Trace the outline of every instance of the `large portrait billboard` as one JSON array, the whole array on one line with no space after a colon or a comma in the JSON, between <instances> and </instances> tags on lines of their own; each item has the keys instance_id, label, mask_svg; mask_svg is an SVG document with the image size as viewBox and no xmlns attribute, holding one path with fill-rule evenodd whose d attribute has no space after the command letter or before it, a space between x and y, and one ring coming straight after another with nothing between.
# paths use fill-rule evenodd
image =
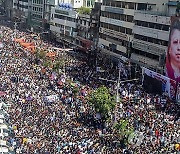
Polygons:
<instances>
[{"instance_id":1,"label":"large portrait billboard","mask_svg":"<svg viewBox=\"0 0 180 154\"><path fill-rule=\"evenodd\" d=\"M168 49L166 57L166 73L167 77L168 77L173 80L176 81L176 84L172 84L171 86L173 86L172 93L175 93L176 91L177 84L180 82L180 17L173 17L175 16L171 17L171 22L169 38L169 42Z\"/></svg>"}]
</instances>

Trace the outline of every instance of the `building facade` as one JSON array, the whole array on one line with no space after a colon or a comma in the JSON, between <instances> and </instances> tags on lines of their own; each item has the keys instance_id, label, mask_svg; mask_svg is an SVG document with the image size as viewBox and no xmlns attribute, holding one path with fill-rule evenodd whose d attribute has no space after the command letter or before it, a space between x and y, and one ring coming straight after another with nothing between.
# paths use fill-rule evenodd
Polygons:
<instances>
[{"instance_id":1,"label":"building facade","mask_svg":"<svg viewBox=\"0 0 180 154\"><path fill-rule=\"evenodd\" d=\"M13 0L13 11L14 9L13 14L13 18L16 17L22 19L23 18L27 18L28 16L29 5L29 1L27 0Z\"/></svg>"},{"instance_id":2,"label":"building facade","mask_svg":"<svg viewBox=\"0 0 180 154\"><path fill-rule=\"evenodd\" d=\"M87 53L91 52L97 48L98 39L99 35L99 31L100 11L101 3L95 2L90 14L78 14L77 25L77 34L76 41L77 49L81 50Z\"/></svg>"},{"instance_id":3,"label":"building facade","mask_svg":"<svg viewBox=\"0 0 180 154\"><path fill-rule=\"evenodd\" d=\"M164 61L167 48L169 33L170 18L169 16L173 14L172 8L169 4L168 0L157 1L151 0L144 0L140 1L134 0L129 1L121 0L104 0L101 7L100 25L99 46L103 54L107 54L110 58L115 59L126 61L130 58L132 62L138 63L145 66L150 67L157 69L163 69Z\"/></svg>"},{"instance_id":4,"label":"building facade","mask_svg":"<svg viewBox=\"0 0 180 154\"><path fill-rule=\"evenodd\" d=\"M163 69L165 61L166 54L168 43L169 37L170 17L166 16L162 14L156 14L152 12L137 11L134 16L134 20L133 35L131 55L131 60L136 63L140 64L141 66L144 65L154 69L160 70Z\"/></svg>"},{"instance_id":5,"label":"building facade","mask_svg":"<svg viewBox=\"0 0 180 154\"><path fill-rule=\"evenodd\" d=\"M78 14L77 23L77 37L75 38L76 40L77 49L86 52L91 49L91 47L93 43L90 39L90 15L82 14Z\"/></svg>"},{"instance_id":6,"label":"building facade","mask_svg":"<svg viewBox=\"0 0 180 154\"><path fill-rule=\"evenodd\" d=\"M51 9L51 20L50 29L52 33L52 34L56 40L56 41L61 42L67 44L74 44L75 42L75 38L77 35L76 23L77 17L77 12L71 8L69 9L65 9L61 7L57 6Z\"/></svg>"},{"instance_id":7,"label":"building facade","mask_svg":"<svg viewBox=\"0 0 180 154\"><path fill-rule=\"evenodd\" d=\"M26 20L27 23L26 24L31 30L35 30L41 32L49 29L49 24L51 12L51 7L55 7L54 6L59 4L59 0L13 0L13 18L16 17L18 17L22 22L22 20Z\"/></svg>"}]
</instances>

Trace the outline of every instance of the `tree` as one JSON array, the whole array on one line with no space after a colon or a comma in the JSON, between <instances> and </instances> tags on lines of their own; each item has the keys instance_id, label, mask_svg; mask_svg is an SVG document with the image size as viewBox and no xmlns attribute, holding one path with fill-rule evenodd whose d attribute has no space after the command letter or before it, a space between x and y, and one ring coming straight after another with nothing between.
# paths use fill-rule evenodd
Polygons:
<instances>
[{"instance_id":1,"label":"tree","mask_svg":"<svg viewBox=\"0 0 180 154\"><path fill-rule=\"evenodd\" d=\"M52 63L51 60L46 60L43 62L43 66L46 67L51 68L52 67Z\"/></svg>"},{"instance_id":2,"label":"tree","mask_svg":"<svg viewBox=\"0 0 180 154\"><path fill-rule=\"evenodd\" d=\"M131 126L130 125L128 121L129 120L120 120L119 122L114 125L114 127L118 134L120 138L120 140L123 140L125 144L127 144L129 135L133 134L134 130L135 129Z\"/></svg>"},{"instance_id":3,"label":"tree","mask_svg":"<svg viewBox=\"0 0 180 154\"><path fill-rule=\"evenodd\" d=\"M37 49L35 53L36 53L36 58L41 59L45 59L46 57L46 51L38 49Z\"/></svg>"},{"instance_id":4,"label":"tree","mask_svg":"<svg viewBox=\"0 0 180 154\"><path fill-rule=\"evenodd\" d=\"M62 60L60 61L56 61L53 65L53 70L57 72L59 72L60 67L61 68L63 68L64 64L64 61Z\"/></svg>"},{"instance_id":5,"label":"tree","mask_svg":"<svg viewBox=\"0 0 180 154\"><path fill-rule=\"evenodd\" d=\"M81 7L77 10L79 14L84 14L89 15L91 11L91 9L89 8L83 7Z\"/></svg>"},{"instance_id":6,"label":"tree","mask_svg":"<svg viewBox=\"0 0 180 154\"><path fill-rule=\"evenodd\" d=\"M104 86L100 87L96 90L91 93L89 97L88 102L92 104L95 109L96 112L101 114L101 116L103 120L107 120L110 116L110 112L112 112L115 107L115 97L111 96L111 95L108 89Z\"/></svg>"}]
</instances>

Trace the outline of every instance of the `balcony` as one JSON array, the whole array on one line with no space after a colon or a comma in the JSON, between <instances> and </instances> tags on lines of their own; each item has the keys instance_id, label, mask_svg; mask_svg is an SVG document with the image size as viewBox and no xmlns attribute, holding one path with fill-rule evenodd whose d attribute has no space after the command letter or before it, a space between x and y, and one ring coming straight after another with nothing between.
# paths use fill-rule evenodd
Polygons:
<instances>
[{"instance_id":1,"label":"balcony","mask_svg":"<svg viewBox=\"0 0 180 154\"><path fill-rule=\"evenodd\" d=\"M135 25L133 28L133 32L134 34L138 34L144 36L153 38L161 40L168 41L169 39L169 33L170 32L161 30L145 27Z\"/></svg>"},{"instance_id":2,"label":"balcony","mask_svg":"<svg viewBox=\"0 0 180 154\"><path fill-rule=\"evenodd\" d=\"M131 54L131 58L130 58L133 62L138 63L142 65L153 67L155 68L159 66L159 61L157 61L147 57L133 53Z\"/></svg>"},{"instance_id":3,"label":"balcony","mask_svg":"<svg viewBox=\"0 0 180 154\"><path fill-rule=\"evenodd\" d=\"M144 11L136 11L134 15L134 20L144 21L153 23L157 23L166 25L170 25L170 17L164 15L163 17L162 14L158 12Z\"/></svg>"},{"instance_id":4,"label":"balcony","mask_svg":"<svg viewBox=\"0 0 180 154\"><path fill-rule=\"evenodd\" d=\"M133 39L132 44L132 48L142 51L156 55L161 55L165 53L166 53L167 49L167 47L159 45L158 45L148 42L136 39Z\"/></svg>"},{"instance_id":5,"label":"balcony","mask_svg":"<svg viewBox=\"0 0 180 154\"><path fill-rule=\"evenodd\" d=\"M129 39L128 35L127 35L123 33L108 29L104 28L101 27L99 30L99 32L113 37L123 40L128 41Z\"/></svg>"}]
</instances>

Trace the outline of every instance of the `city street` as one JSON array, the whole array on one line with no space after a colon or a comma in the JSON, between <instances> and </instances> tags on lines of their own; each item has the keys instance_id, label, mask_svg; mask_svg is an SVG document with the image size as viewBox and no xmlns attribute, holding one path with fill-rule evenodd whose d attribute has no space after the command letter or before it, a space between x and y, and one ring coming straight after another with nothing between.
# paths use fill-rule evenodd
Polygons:
<instances>
[{"instance_id":1,"label":"city street","mask_svg":"<svg viewBox=\"0 0 180 154\"><path fill-rule=\"evenodd\" d=\"M85 55L78 56L78 53L70 52L63 50L57 50L62 47L52 42L47 42L43 41L39 38L35 38L27 32L23 32L9 28L5 26L0 26L0 41L3 45L0 51L0 73L1 77L0 80L1 102L10 106L6 109L7 118L0 125L0 130L2 125L7 125L9 134L1 137L8 144L3 147L8 147L8 153L27 153L38 154L42 153L49 154L54 154L58 153L67 154L100 154L109 154L132 153L145 154L149 153L153 154L158 153L177 153L176 147L179 142L179 106L173 103L165 96L152 95L145 92L138 81L128 82L123 82L117 87L118 74L120 70L119 79L128 80L129 74L124 65L119 68L121 69L111 68L99 60L98 63L99 67L104 68L104 71L95 71L89 66ZM114 97L118 91L120 97L120 101L116 103L115 110L111 113L109 121L104 121L95 111L93 107L88 101L89 94L103 85L106 86ZM133 128L131 135L121 138L122 132L115 131L114 124L114 117L117 123L123 121L127 121L127 130ZM58 61L58 68L54 69L53 64ZM44 58L42 50L47 52ZM5 112L5 108L1 108L1 112ZM40 53L37 57L37 47ZM29 43L28 47L24 46ZM114 82L108 81L113 79Z\"/></svg>"}]
</instances>

